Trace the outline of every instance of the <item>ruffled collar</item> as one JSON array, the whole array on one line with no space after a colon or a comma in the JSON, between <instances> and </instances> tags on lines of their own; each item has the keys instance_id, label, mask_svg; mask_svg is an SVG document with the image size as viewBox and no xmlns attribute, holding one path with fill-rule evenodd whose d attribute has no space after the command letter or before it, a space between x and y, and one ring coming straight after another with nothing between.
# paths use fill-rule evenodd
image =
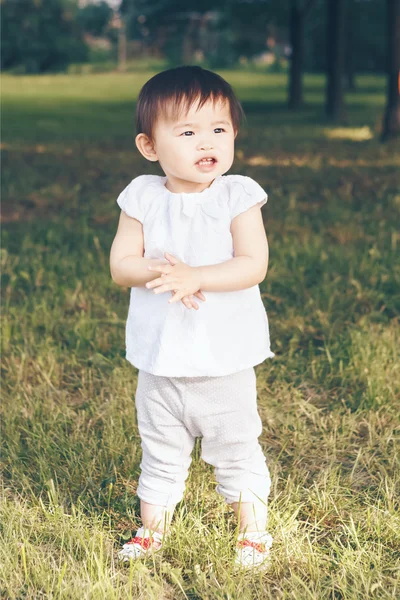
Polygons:
<instances>
[{"instance_id":1,"label":"ruffled collar","mask_svg":"<svg viewBox=\"0 0 400 600\"><path fill-rule=\"evenodd\" d=\"M215 193L222 184L224 180L222 175L215 178L209 187L200 192L187 193L183 192L172 192L165 187L168 178L160 176L156 183L160 190L172 201L181 201L182 205L182 212L189 217L194 217L198 205L207 214L215 218L219 218L223 213L221 204L218 201L218 195Z\"/></svg>"}]
</instances>

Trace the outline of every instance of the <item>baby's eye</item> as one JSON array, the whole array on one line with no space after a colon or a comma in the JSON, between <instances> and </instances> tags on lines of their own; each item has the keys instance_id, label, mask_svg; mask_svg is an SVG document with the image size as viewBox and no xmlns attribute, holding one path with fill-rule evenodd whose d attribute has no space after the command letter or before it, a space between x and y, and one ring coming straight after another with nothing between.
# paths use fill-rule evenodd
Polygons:
<instances>
[{"instance_id":1,"label":"baby's eye","mask_svg":"<svg viewBox=\"0 0 400 600\"><path fill-rule=\"evenodd\" d=\"M222 128L216 128L215 130L214 128L214 133L220 133L224 131L226 131Z\"/></svg>"},{"instance_id":2,"label":"baby's eye","mask_svg":"<svg viewBox=\"0 0 400 600\"><path fill-rule=\"evenodd\" d=\"M194 133L193 131L186 131L181 135L186 136L188 137L195 134Z\"/></svg>"}]
</instances>

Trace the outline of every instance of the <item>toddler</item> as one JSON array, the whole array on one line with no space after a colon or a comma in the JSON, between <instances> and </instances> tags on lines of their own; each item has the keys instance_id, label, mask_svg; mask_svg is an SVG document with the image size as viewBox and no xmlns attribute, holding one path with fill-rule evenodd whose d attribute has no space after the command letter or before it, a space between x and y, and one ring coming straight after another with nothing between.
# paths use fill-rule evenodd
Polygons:
<instances>
[{"instance_id":1,"label":"toddler","mask_svg":"<svg viewBox=\"0 0 400 600\"><path fill-rule=\"evenodd\" d=\"M196 66L184 66L164 71L151 78L141 90L137 105L137 148L147 160L160 163L165 176L141 175L131 181L116 199L121 210L117 232L111 250L110 265L113 281L119 285L132 288L126 328L126 359L139 370L135 401L142 451L141 471L137 492L140 499L142 526L118 554L122 560L135 559L160 549L167 534L175 506L182 499L195 438L202 437L202 459L215 467L217 490L233 508L239 520L235 563L246 568L266 565L272 538L267 531L267 503L270 487L269 471L258 439L263 429L258 412L255 367L274 354L270 348L268 321L258 284L265 279L268 263L268 245L260 209L267 201L267 194L253 179L239 175L223 175L231 168L234 158L234 144L243 111L229 84L217 74Z\"/></svg>"}]
</instances>

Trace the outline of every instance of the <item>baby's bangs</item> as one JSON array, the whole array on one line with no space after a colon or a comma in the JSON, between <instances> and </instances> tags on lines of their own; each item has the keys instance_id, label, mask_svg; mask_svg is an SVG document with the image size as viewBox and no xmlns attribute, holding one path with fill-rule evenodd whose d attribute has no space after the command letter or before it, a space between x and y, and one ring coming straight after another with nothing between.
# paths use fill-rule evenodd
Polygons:
<instances>
[{"instance_id":1,"label":"baby's bangs","mask_svg":"<svg viewBox=\"0 0 400 600\"><path fill-rule=\"evenodd\" d=\"M215 106L218 102L230 104L228 99L221 93L198 93L189 96L181 92L171 96L168 98L159 98L158 100L157 113L166 119L166 120L175 121L185 116L193 106L197 104L197 111L201 109L210 99Z\"/></svg>"},{"instance_id":2,"label":"baby's bangs","mask_svg":"<svg viewBox=\"0 0 400 600\"><path fill-rule=\"evenodd\" d=\"M229 83L217 74L197 66L183 66L164 71L151 78L142 88L139 95L136 114L137 133L144 133L152 138L154 124L160 116L167 119L176 120L189 110L197 102L199 110L209 99L215 104L220 101L229 103L233 128L237 132L244 117L243 110Z\"/></svg>"}]
</instances>

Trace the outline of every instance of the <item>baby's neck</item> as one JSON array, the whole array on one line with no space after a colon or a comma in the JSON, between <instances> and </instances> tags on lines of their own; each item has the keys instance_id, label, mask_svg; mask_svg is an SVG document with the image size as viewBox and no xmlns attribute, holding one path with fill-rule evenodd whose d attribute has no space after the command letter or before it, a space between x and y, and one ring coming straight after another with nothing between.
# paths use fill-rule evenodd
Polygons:
<instances>
[{"instance_id":1,"label":"baby's neck","mask_svg":"<svg viewBox=\"0 0 400 600\"><path fill-rule=\"evenodd\" d=\"M192 182L168 177L165 186L170 192L175 193L199 193L210 186L213 182L213 181L205 183Z\"/></svg>"}]
</instances>

